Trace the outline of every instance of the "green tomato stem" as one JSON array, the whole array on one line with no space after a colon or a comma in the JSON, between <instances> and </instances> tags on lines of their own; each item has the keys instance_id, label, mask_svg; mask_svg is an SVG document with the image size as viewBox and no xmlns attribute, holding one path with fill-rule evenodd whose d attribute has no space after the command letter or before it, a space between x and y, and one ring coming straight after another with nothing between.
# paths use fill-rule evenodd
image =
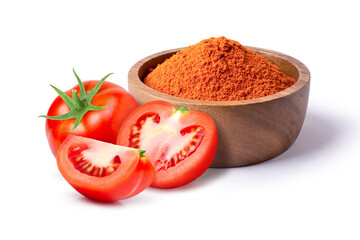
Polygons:
<instances>
[{"instance_id":1,"label":"green tomato stem","mask_svg":"<svg viewBox=\"0 0 360 240\"><path fill-rule=\"evenodd\" d=\"M72 69L78 82L80 91L80 96L78 96L76 88L72 90L72 99L65 93L59 89L51 85L50 85L59 95L70 109L69 112L62 115L56 116L52 116L42 115L38 116L54 120L65 120L75 118L75 122L72 129L66 131L73 131L80 123L84 115L89 111L97 111L105 108L109 105L103 106L96 106L91 104L92 99L97 93L101 87L101 86L108 76L109 76L113 73L111 73L102 78L88 94L87 94L84 86L78 75L76 73L74 69Z\"/></svg>"},{"instance_id":2,"label":"green tomato stem","mask_svg":"<svg viewBox=\"0 0 360 240\"><path fill-rule=\"evenodd\" d=\"M73 89L72 92L72 99L75 106L76 110L81 111L84 107L85 104L81 101L77 94L77 90L75 89Z\"/></svg>"},{"instance_id":3,"label":"green tomato stem","mask_svg":"<svg viewBox=\"0 0 360 240\"><path fill-rule=\"evenodd\" d=\"M180 111L181 113L185 113L189 111L187 107L184 105L182 105L180 106L176 108L175 107L175 112Z\"/></svg>"},{"instance_id":4,"label":"green tomato stem","mask_svg":"<svg viewBox=\"0 0 360 240\"><path fill-rule=\"evenodd\" d=\"M139 157L144 157L144 153L147 151L143 150L139 150L141 149L137 150L139 154Z\"/></svg>"}]
</instances>

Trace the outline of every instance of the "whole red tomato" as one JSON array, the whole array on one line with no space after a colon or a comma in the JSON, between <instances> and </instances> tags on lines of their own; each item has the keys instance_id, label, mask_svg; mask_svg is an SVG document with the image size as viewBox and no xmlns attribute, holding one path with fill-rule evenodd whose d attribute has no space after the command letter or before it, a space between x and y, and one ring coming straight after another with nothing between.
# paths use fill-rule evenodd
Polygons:
<instances>
[{"instance_id":1,"label":"whole red tomato","mask_svg":"<svg viewBox=\"0 0 360 240\"><path fill-rule=\"evenodd\" d=\"M104 81L110 74L109 74L99 81L94 80L82 82L74 70L74 72L79 84L65 93L53 86L52 86L59 95L53 102L50 107L46 116L42 115L41 117L46 117L46 134L52 153L56 156L59 147L68 135L75 135L82 136L106 142L115 144L117 139L117 135L121 125L130 112L135 109L138 105L133 96L128 93L125 89L113 83Z\"/></svg>"}]
</instances>

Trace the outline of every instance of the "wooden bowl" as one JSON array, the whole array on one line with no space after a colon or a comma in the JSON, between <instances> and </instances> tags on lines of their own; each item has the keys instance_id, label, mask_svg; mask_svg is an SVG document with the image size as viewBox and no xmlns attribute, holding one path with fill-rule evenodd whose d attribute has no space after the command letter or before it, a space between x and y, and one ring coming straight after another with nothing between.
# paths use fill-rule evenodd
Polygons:
<instances>
[{"instance_id":1,"label":"wooden bowl","mask_svg":"<svg viewBox=\"0 0 360 240\"><path fill-rule=\"evenodd\" d=\"M210 167L233 167L244 166L259 163L275 157L287 150L295 141L301 129L306 113L309 93L310 81L310 73L306 66L294 58L278 52L254 47L247 47L263 56L282 70L287 75L297 80L295 84L289 88L275 94L255 99L236 101L212 101L196 100L177 97L159 92L147 86L143 83L143 79L148 73L148 68L153 68L184 48L169 50L154 54L143 59L136 63L130 70L128 76L128 87L129 91L135 98L140 105L150 101L159 100L167 101L175 106L185 105L191 110L203 111L212 117L216 125L218 133L218 145L216 155Z\"/></svg>"}]
</instances>

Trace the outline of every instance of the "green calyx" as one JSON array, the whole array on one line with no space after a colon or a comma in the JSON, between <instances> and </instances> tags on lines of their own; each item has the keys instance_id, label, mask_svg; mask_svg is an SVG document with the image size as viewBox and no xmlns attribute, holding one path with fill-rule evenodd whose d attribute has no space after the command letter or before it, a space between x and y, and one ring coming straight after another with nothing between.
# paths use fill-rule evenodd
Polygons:
<instances>
[{"instance_id":1,"label":"green calyx","mask_svg":"<svg viewBox=\"0 0 360 240\"><path fill-rule=\"evenodd\" d=\"M187 107L184 105L182 105L176 108L175 109L175 113L178 111L182 112L180 113L185 113L189 111Z\"/></svg>"},{"instance_id":2,"label":"green calyx","mask_svg":"<svg viewBox=\"0 0 360 240\"><path fill-rule=\"evenodd\" d=\"M83 84L79 77L76 73L73 68L73 72L78 82L80 90L80 95L77 94L77 90L73 89L72 92L72 98L59 89L51 85L50 85L59 95L71 110L67 113L62 115L56 116L52 116L42 115L38 116L53 120L65 120L75 118L75 123L73 127L70 131L73 131L80 123L84 115L89 111L95 111L100 110L106 108L108 104L105 106L97 106L90 104L93 98L99 90L104 81L113 73L108 74L99 81L91 91L87 93Z\"/></svg>"},{"instance_id":3,"label":"green calyx","mask_svg":"<svg viewBox=\"0 0 360 240\"><path fill-rule=\"evenodd\" d=\"M140 159L142 157L144 157L144 153L147 151L144 150L137 150L139 154Z\"/></svg>"}]
</instances>

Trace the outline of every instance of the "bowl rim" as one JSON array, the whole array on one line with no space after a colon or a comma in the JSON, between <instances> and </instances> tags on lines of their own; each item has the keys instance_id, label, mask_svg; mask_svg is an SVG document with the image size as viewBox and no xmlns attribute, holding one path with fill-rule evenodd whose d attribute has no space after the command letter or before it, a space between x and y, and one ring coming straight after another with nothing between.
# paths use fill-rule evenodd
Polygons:
<instances>
[{"instance_id":1,"label":"bowl rim","mask_svg":"<svg viewBox=\"0 0 360 240\"><path fill-rule=\"evenodd\" d=\"M308 68L301 62L293 57L279 52L267 49L255 47L247 46L243 46L260 54L262 53L276 56L289 62L296 68L299 74L298 80L293 85L286 89L277 93L270 95L258 98L245 100L231 101L215 101L201 100L177 97L169 94L163 93L152 88L143 83L139 76L139 71L142 66L149 61L160 56L168 54L175 53L185 48L184 47L180 48L171 49L155 53L144 58L140 60L131 67L128 74L128 84L133 86L135 85L138 90L149 95L155 95L159 100L177 102L185 103L187 105L227 106L257 104L266 102L278 99L284 98L297 92L308 84L310 83L310 72Z\"/></svg>"}]
</instances>

